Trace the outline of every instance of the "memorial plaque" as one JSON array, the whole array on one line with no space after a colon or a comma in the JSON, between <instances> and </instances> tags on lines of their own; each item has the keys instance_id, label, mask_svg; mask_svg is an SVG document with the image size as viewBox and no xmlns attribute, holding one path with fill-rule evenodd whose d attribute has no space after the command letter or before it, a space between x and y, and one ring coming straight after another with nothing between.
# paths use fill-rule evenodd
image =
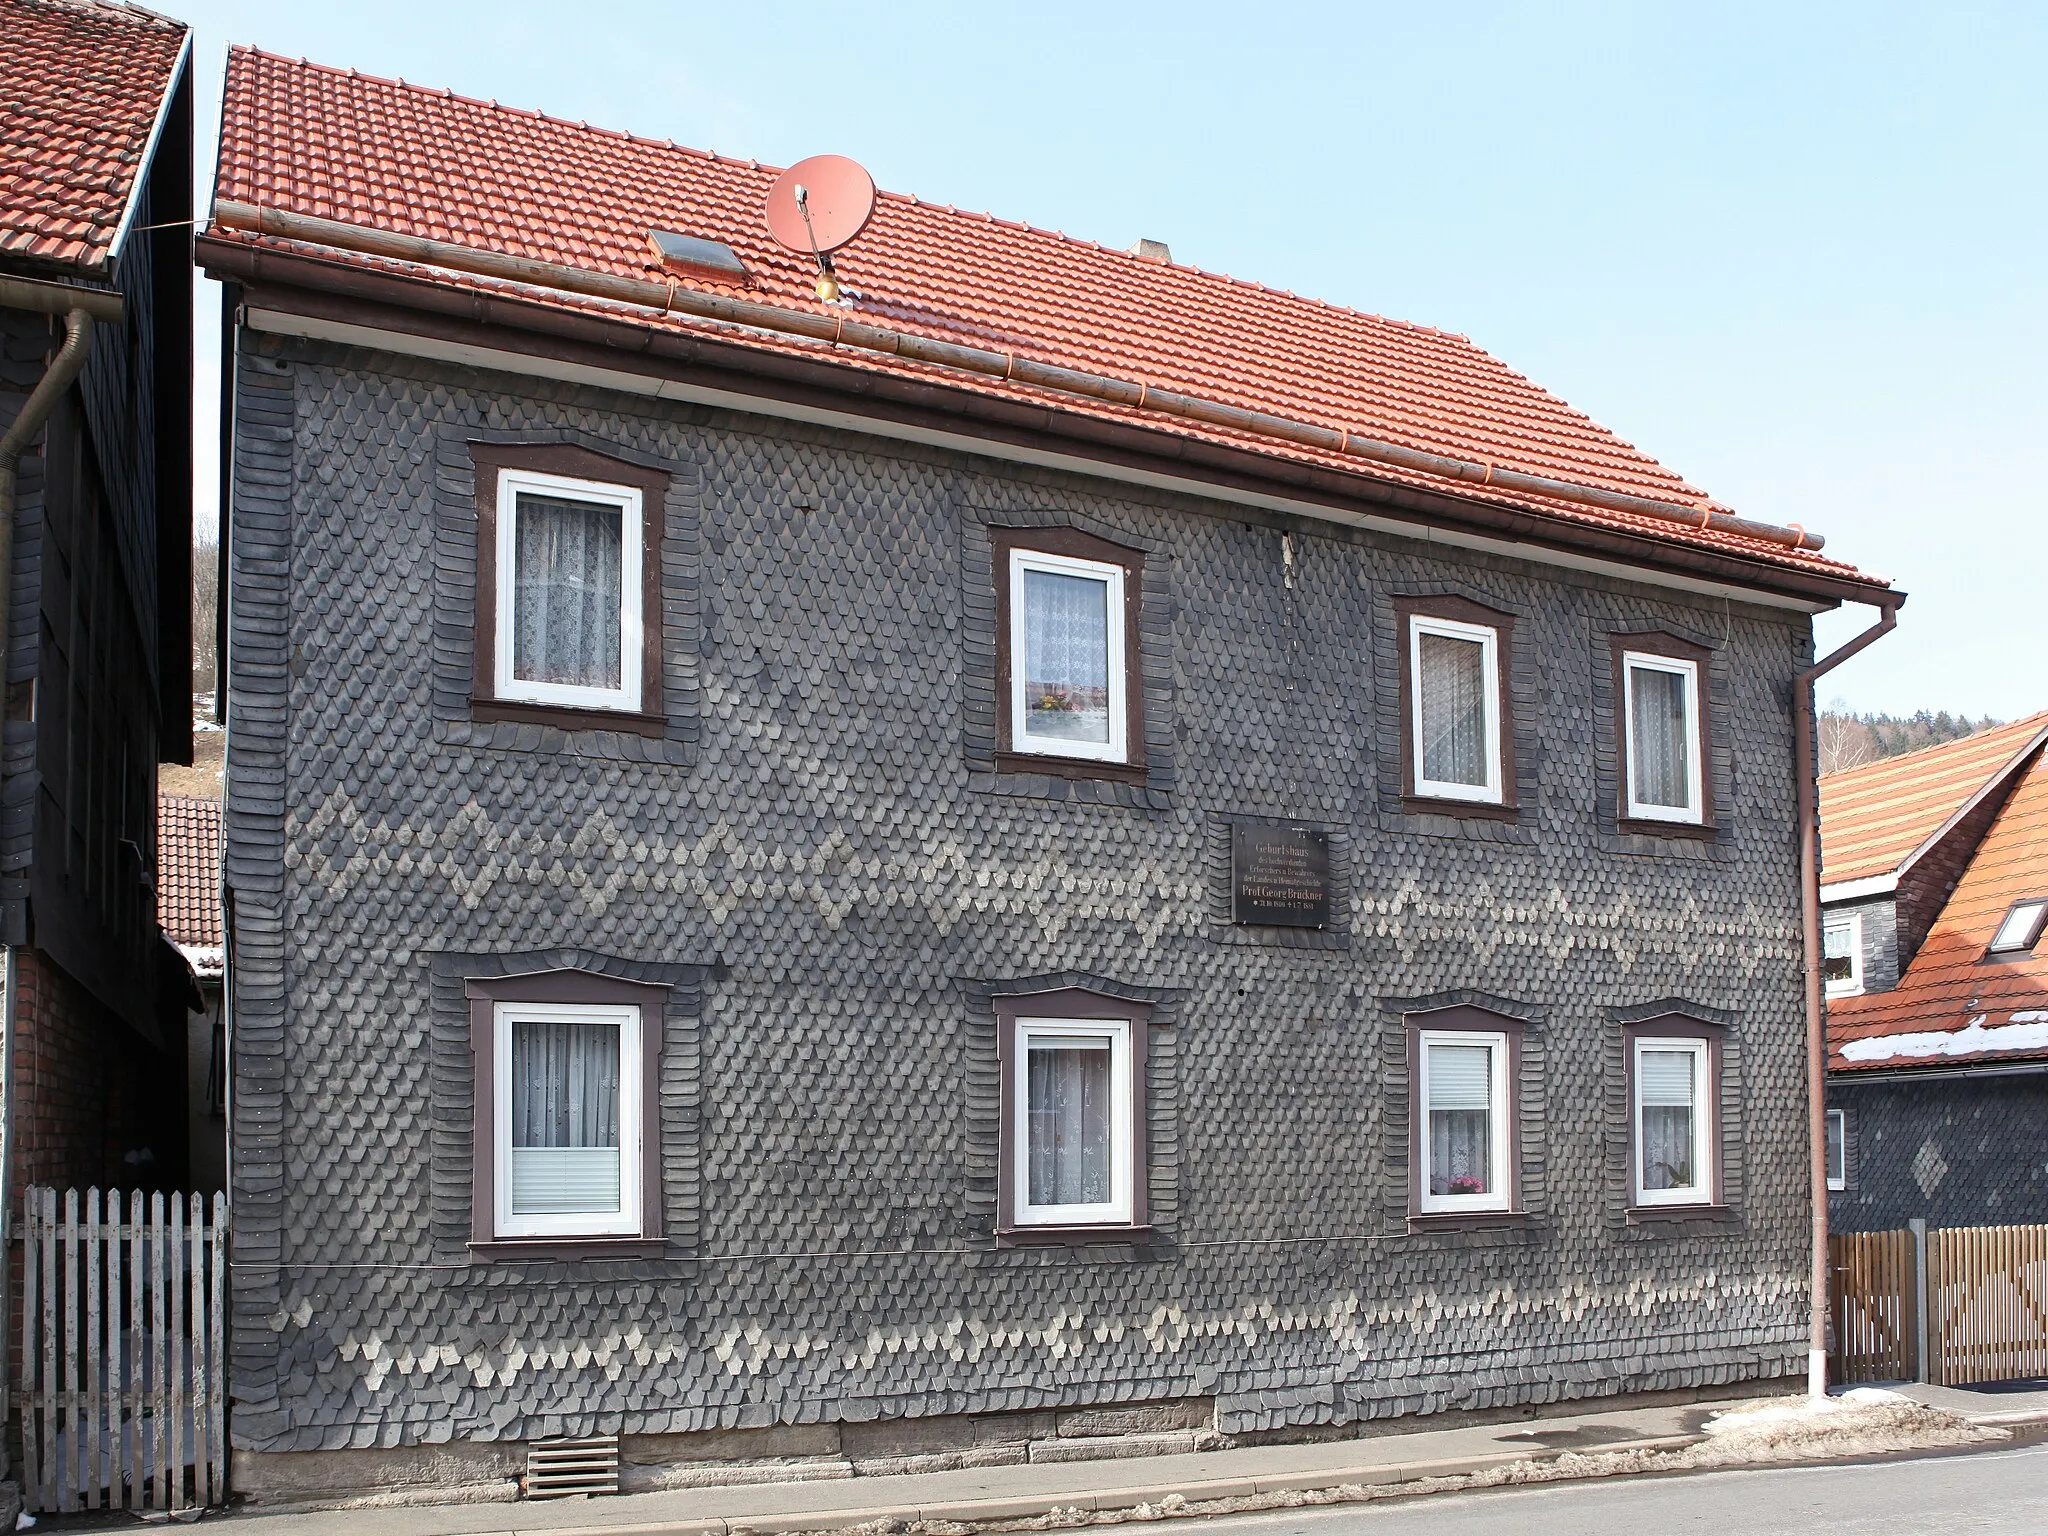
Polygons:
<instances>
[{"instance_id":1,"label":"memorial plaque","mask_svg":"<svg viewBox=\"0 0 2048 1536\"><path fill-rule=\"evenodd\" d=\"M1239 824L1233 827L1232 852L1233 922L1243 925L1325 928L1330 921L1330 862L1328 833L1309 827L1270 827Z\"/></svg>"}]
</instances>

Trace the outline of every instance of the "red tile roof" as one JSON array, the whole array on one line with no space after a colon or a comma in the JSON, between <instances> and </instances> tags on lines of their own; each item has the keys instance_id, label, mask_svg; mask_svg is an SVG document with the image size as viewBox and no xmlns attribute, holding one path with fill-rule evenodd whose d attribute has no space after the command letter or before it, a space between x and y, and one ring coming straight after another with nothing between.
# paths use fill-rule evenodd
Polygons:
<instances>
[{"instance_id":1,"label":"red tile roof","mask_svg":"<svg viewBox=\"0 0 2048 1536\"><path fill-rule=\"evenodd\" d=\"M220 903L221 805L216 799L163 795L159 796L157 896L159 926L168 938L183 948L218 949L223 943Z\"/></svg>"},{"instance_id":2,"label":"red tile roof","mask_svg":"<svg viewBox=\"0 0 2048 1536\"><path fill-rule=\"evenodd\" d=\"M1898 872L1956 812L2048 738L2048 711L1950 742L1821 777L1819 784L1819 810L1822 839L1822 882L1829 885Z\"/></svg>"},{"instance_id":3,"label":"red tile roof","mask_svg":"<svg viewBox=\"0 0 2048 1536\"><path fill-rule=\"evenodd\" d=\"M1053 232L884 192L870 226L834 258L860 318L888 328L1017 354L1530 473L1659 500L1702 505L1698 489L1458 335L1369 315L1190 267L1164 265ZM683 286L833 316L813 295L814 268L769 239L762 212L776 169L428 89L238 48L231 51L225 88L216 198L620 276L678 280ZM1842 563L1737 534L1468 484L1374 463L1369 476L1539 513L1558 524L1619 530L1790 568L1867 581ZM1359 459L995 380L935 371L906 360L838 350L834 362L1141 425L1360 475ZM728 243L753 275L746 288L668 272L654 265L647 238L657 228ZM404 273L448 287L493 288L489 279L322 249L321 258ZM756 332L719 332L753 346L817 357L830 347ZM572 308L606 308L600 301L536 289L513 290L526 299ZM215 226L214 238L308 252L310 247ZM709 323L671 315L643 323L703 331Z\"/></svg>"},{"instance_id":4,"label":"red tile roof","mask_svg":"<svg viewBox=\"0 0 2048 1536\"><path fill-rule=\"evenodd\" d=\"M1989 831L1898 986L1890 991L1834 1000L1827 1005L1830 1070L1851 1071L2048 1059L2048 934L2029 951L1989 957L1987 946L2014 903L2031 898L2048 898L2048 752L2037 753Z\"/></svg>"},{"instance_id":5,"label":"red tile roof","mask_svg":"<svg viewBox=\"0 0 2048 1536\"><path fill-rule=\"evenodd\" d=\"M186 43L185 25L133 6L90 0L0 0L0 258L18 257L90 270L103 267L129 203Z\"/></svg>"}]
</instances>

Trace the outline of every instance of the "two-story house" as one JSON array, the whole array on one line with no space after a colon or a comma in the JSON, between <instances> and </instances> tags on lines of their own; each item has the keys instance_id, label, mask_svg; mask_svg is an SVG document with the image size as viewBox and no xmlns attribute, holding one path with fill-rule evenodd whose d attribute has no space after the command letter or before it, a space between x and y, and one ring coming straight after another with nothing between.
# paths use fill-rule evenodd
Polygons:
<instances>
[{"instance_id":1,"label":"two-story house","mask_svg":"<svg viewBox=\"0 0 2048 1536\"><path fill-rule=\"evenodd\" d=\"M2048 923L2048 713L1820 779L1824 969L1828 1015L1827 1152L1831 1224L1845 1231L1894 1231L1916 1217L1938 1227L2048 1222L2048 945L2041 942Z\"/></svg>"},{"instance_id":2,"label":"two-story house","mask_svg":"<svg viewBox=\"0 0 2048 1536\"><path fill-rule=\"evenodd\" d=\"M536 1439L619 1434L629 1487L1191 1448L1242 1435L1341 1432L1393 1415L1746 1387L1804 1373L1809 1355L1808 1071L1795 746L1815 611L1901 595L1821 553L1813 535L1745 520L1465 340L1176 264L1156 241L1121 251L866 187L843 161L776 170L416 86L235 50L203 265L227 287L232 443L227 805L236 1485L259 1498L322 1497L386 1483L503 1485Z\"/></svg>"}]
</instances>

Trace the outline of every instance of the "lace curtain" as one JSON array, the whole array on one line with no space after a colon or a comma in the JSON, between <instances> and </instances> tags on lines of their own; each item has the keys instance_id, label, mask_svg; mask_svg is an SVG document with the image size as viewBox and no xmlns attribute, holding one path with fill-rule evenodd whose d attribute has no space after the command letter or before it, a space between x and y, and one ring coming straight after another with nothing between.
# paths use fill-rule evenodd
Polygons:
<instances>
[{"instance_id":1,"label":"lace curtain","mask_svg":"<svg viewBox=\"0 0 2048 1536\"><path fill-rule=\"evenodd\" d=\"M1435 1195L1473 1195L1491 1192L1491 1144L1490 1129L1492 1046L1433 1045L1428 1048L1428 1114L1430 1145L1430 1190Z\"/></svg>"},{"instance_id":2,"label":"lace curtain","mask_svg":"<svg viewBox=\"0 0 2048 1536\"><path fill-rule=\"evenodd\" d=\"M620 1210L619 1106L620 1030L614 1023L515 1022L512 1027L511 1094L511 1206L516 1215Z\"/></svg>"},{"instance_id":3,"label":"lace curtain","mask_svg":"<svg viewBox=\"0 0 2048 1536\"><path fill-rule=\"evenodd\" d=\"M1111 1050L1106 1042L1033 1043L1028 1050L1028 1203L1033 1206L1105 1205L1111 1198Z\"/></svg>"},{"instance_id":4,"label":"lace curtain","mask_svg":"<svg viewBox=\"0 0 2048 1536\"><path fill-rule=\"evenodd\" d=\"M1643 1050L1638 1058L1638 1091L1641 1103L1642 1187L1647 1191L1693 1188L1698 1182L1695 1164L1694 1114L1696 1054L1690 1051Z\"/></svg>"},{"instance_id":5,"label":"lace curtain","mask_svg":"<svg viewBox=\"0 0 2048 1536\"><path fill-rule=\"evenodd\" d=\"M1485 756L1485 711L1484 648L1481 642L1424 632L1419 635L1422 766L1424 778L1441 783L1483 786L1488 778Z\"/></svg>"},{"instance_id":6,"label":"lace curtain","mask_svg":"<svg viewBox=\"0 0 2048 1536\"><path fill-rule=\"evenodd\" d=\"M1026 731L1033 736L1099 743L1110 741L1108 710L1108 582L1084 577L1027 569L1024 573L1025 638L1023 665Z\"/></svg>"},{"instance_id":7,"label":"lace curtain","mask_svg":"<svg viewBox=\"0 0 2048 1536\"><path fill-rule=\"evenodd\" d=\"M622 686L622 513L619 507L521 494L517 499L514 558L513 675L525 681L615 690Z\"/></svg>"},{"instance_id":8,"label":"lace curtain","mask_svg":"<svg viewBox=\"0 0 2048 1536\"><path fill-rule=\"evenodd\" d=\"M1689 761L1690 745L1686 714L1686 678L1678 673L1638 667L1631 669L1632 702L1630 727L1635 799L1640 803L1681 809L1689 804Z\"/></svg>"}]
</instances>

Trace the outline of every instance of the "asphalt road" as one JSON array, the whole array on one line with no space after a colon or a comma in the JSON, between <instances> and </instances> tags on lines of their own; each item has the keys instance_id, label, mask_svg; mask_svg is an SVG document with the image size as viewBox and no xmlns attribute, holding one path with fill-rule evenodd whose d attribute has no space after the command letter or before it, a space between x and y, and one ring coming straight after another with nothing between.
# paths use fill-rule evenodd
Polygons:
<instances>
[{"instance_id":1,"label":"asphalt road","mask_svg":"<svg viewBox=\"0 0 2048 1536\"><path fill-rule=\"evenodd\" d=\"M1781 1533L1821 1533L1825 1536L1944 1536L1948 1533L2042 1536L2048 1532L2048 1442L1903 1461L1622 1479L1427 1496L1405 1501L1227 1517L1203 1524L1202 1536L1478 1536L1668 1536L1672 1533L1711 1533L1715 1536L1777 1536Z\"/></svg>"}]
</instances>

